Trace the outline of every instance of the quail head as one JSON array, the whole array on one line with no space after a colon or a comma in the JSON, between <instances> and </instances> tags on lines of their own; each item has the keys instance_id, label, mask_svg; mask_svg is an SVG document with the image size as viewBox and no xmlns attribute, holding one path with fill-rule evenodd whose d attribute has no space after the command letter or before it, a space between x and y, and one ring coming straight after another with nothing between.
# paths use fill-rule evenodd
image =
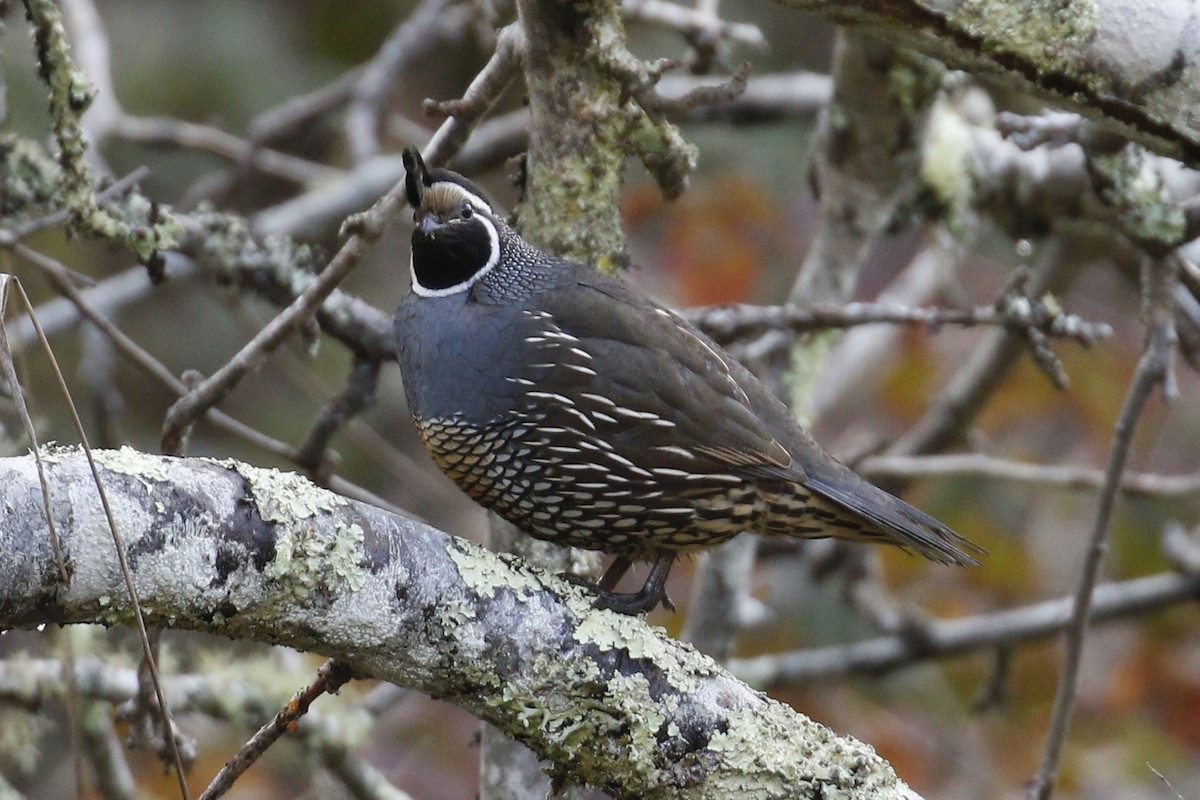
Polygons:
<instances>
[{"instance_id":1,"label":"quail head","mask_svg":"<svg viewBox=\"0 0 1200 800\"><path fill-rule=\"evenodd\" d=\"M825 452L782 404L749 371L686 321L617 280L535 249L499 218L478 187L454 172L426 168L417 150L404 152L407 196L414 210L410 293L401 302L395 320L398 358L407 400L421 437L438 466L473 499L537 538L618 555L597 587L597 605L632 614L666 601L664 583L677 554L717 545L744 531L800 538L833 537L897 545L944 564L973 564L976 547L936 520L869 483ZM632 594L612 591L633 559L655 562L642 590Z\"/></svg>"}]
</instances>

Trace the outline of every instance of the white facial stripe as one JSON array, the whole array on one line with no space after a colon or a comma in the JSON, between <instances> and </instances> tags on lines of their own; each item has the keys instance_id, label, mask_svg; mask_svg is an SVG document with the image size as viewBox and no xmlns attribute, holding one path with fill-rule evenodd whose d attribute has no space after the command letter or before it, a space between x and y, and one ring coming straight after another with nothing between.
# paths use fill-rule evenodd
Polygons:
<instances>
[{"instance_id":1,"label":"white facial stripe","mask_svg":"<svg viewBox=\"0 0 1200 800\"><path fill-rule=\"evenodd\" d=\"M495 226L487 216L481 215L476 217L484 226L488 233L490 242L489 258L483 267L462 283L440 289L431 289L419 284L410 254L410 270L412 291L423 297L443 297L465 291L496 266L500 255L500 245L498 232ZM488 211L488 206L475 195L469 192L463 191L464 198L474 205L477 201L482 204L479 210Z\"/></svg>"},{"instance_id":2,"label":"white facial stripe","mask_svg":"<svg viewBox=\"0 0 1200 800\"><path fill-rule=\"evenodd\" d=\"M491 214L492 210L491 206L484 199L468 190L459 184L448 181L440 181L433 184L430 188L434 186L443 186L451 189L455 191L461 196L463 200L471 203L475 210Z\"/></svg>"}]
</instances>

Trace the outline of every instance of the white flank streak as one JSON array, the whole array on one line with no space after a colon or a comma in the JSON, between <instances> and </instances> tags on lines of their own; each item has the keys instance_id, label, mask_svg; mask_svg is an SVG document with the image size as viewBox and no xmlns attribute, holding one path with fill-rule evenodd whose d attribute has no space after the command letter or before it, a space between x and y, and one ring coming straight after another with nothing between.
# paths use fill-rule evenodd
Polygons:
<instances>
[{"instance_id":1,"label":"white flank streak","mask_svg":"<svg viewBox=\"0 0 1200 800\"><path fill-rule=\"evenodd\" d=\"M685 471L671 468L667 468L655 468L653 471L655 475L666 477L672 477L676 478L683 477L687 477L689 473Z\"/></svg>"},{"instance_id":2,"label":"white flank streak","mask_svg":"<svg viewBox=\"0 0 1200 800\"><path fill-rule=\"evenodd\" d=\"M596 430L594 423L583 413L572 407L567 406L562 409L581 421L590 429L594 431Z\"/></svg>"},{"instance_id":3,"label":"white flank streak","mask_svg":"<svg viewBox=\"0 0 1200 800\"><path fill-rule=\"evenodd\" d=\"M573 406L574 402L568 397L557 393L540 391L532 391L527 393L527 396L538 399L552 400L556 400L567 406Z\"/></svg>"},{"instance_id":4,"label":"white flank streak","mask_svg":"<svg viewBox=\"0 0 1200 800\"><path fill-rule=\"evenodd\" d=\"M584 392L580 396L609 407L615 407L616 403L606 396L593 393L588 393Z\"/></svg>"},{"instance_id":5,"label":"white flank streak","mask_svg":"<svg viewBox=\"0 0 1200 800\"><path fill-rule=\"evenodd\" d=\"M646 420L659 420L660 418L657 414L650 412L641 412L622 406L614 406L613 411L617 414L635 419Z\"/></svg>"}]
</instances>

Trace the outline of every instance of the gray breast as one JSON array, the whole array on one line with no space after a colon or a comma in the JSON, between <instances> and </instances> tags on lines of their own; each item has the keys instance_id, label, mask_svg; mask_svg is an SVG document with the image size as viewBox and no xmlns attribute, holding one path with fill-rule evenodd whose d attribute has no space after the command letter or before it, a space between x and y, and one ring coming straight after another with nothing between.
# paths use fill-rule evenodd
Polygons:
<instances>
[{"instance_id":1,"label":"gray breast","mask_svg":"<svg viewBox=\"0 0 1200 800\"><path fill-rule=\"evenodd\" d=\"M520 363L523 336L515 323L516 309L510 306L485 305L472 300L470 290L444 297L421 297L411 293L400 303L395 320L397 354L410 411L417 420L456 417L481 425L502 416L518 402L513 384L505 379Z\"/></svg>"}]
</instances>

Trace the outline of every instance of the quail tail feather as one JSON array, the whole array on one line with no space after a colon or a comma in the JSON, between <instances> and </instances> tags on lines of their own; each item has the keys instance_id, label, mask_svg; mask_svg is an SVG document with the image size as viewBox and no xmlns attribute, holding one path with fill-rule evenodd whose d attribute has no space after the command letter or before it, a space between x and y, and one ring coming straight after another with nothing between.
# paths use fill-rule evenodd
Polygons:
<instances>
[{"instance_id":1,"label":"quail tail feather","mask_svg":"<svg viewBox=\"0 0 1200 800\"><path fill-rule=\"evenodd\" d=\"M916 552L938 563L964 566L979 565L979 561L971 553L983 554L984 550L931 516L866 481L844 468L850 480L831 480L827 478L810 476L806 484L807 488L864 521L869 527L861 532L863 539L881 535L885 541Z\"/></svg>"}]
</instances>

